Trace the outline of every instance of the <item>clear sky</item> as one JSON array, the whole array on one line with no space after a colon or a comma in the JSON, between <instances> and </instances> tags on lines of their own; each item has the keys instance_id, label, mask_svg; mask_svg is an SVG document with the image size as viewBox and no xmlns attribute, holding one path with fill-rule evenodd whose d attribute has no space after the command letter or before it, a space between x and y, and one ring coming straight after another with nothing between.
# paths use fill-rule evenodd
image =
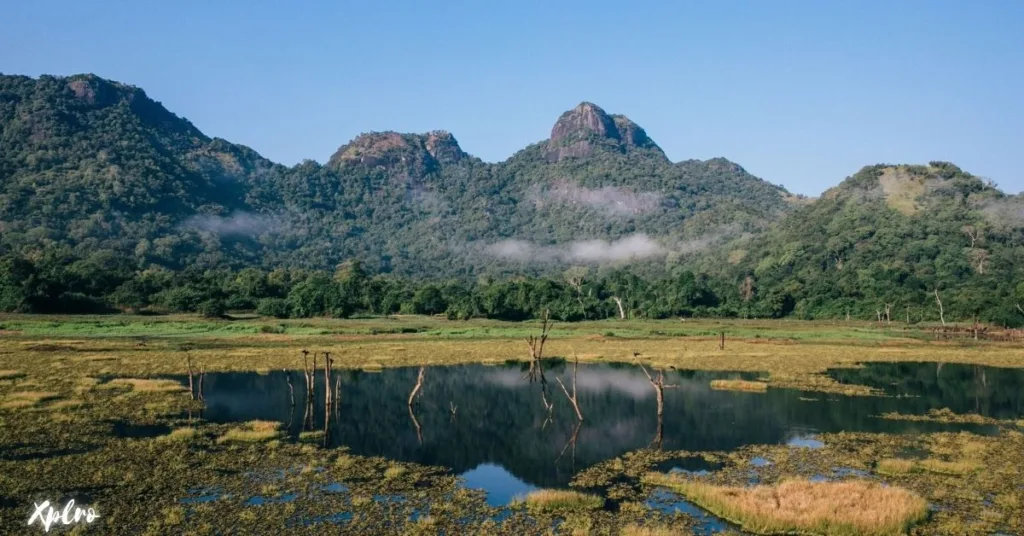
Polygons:
<instances>
[{"instance_id":1,"label":"clear sky","mask_svg":"<svg viewBox=\"0 0 1024 536\"><path fill-rule=\"evenodd\" d=\"M585 99L636 121L675 160L726 156L760 177L799 193L816 195L866 164L949 160L1015 194L1024 188L1024 4L1023 0L691 1L359 1L286 2L252 1L95 2L36 0L6 3L0 23L0 73L33 75L91 73L142 87L151 96L207 133L250 146L269 158L290 165L308 157L321 162L358 133L374 130L416 131L451 130L465 150L488 161L502 161L527 144L545 139L558 115Z\"/></svg>"}]
</instances>

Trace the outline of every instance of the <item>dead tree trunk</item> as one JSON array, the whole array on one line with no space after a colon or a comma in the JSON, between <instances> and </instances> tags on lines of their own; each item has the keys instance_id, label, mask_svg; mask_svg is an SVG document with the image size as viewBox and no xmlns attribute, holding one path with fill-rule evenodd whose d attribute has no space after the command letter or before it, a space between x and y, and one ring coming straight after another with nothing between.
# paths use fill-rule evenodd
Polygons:
<instances>
[{"instance_id":1,"label":"dead tree trunk","mask_svg":"<svg viewBox=\"0 0 1024 536\"><path fill-rule=\"evenodd\" d=\"M724 350L725 346L725 335L724 331L720 333L720 342L719 346L720 350Z\"/></svg>"},{"instance_id":2,"label":"dead tree trunk","mask_svg":"<svg viewBox=\"0 0 1024 536\"><path fill-rule=\"evenodd\" d=\"M885 305L885 310L886 324L887 326L891 325L891 309L893 304L887 303Z\"/></svg>"},{"instance_id":3,"label":"dead tree trunk","mask_svg":"<svg viewBox=\"0 0 1024 536\"><path fill-rule=\"evenodd\" d=\"M526 341L528 345L531 359L527 375L528 379L532 382L539 378L542 384L546 384L546 379L543 374L542 363L544 345L548 337L550 328L552 324L549 321L549 311L545 309L542 319L542 331L539 338L532 335L527 337Z\"/></svg>"},{"instance_id":4,"label":"dead tree trunk","mask_svg":"<svg viewBox=\"0 0 1024 536\"><path fill-rule=\"evenodd\" d=\"M623 307L621 298L616 296L612 296L613 301L615 301L619 311L620 319L625 319L626 315Z\"/></svg>"},{"instance_id":5,"label":"dead tree trunk","mask_svg":"<svg viewBox=\"0 0 1024 536\"><path fill-rule=\"evenodd\" d=\"M555 377L561 387L566 397L568 398L574 409L579 421L583 421L583 416L578 404L577 393L577 382L576 382L578 367L578 357L574 355L574 364L572 386L572 394L571 396L559 377Z\"/></svg>"},{"instance_id":6,"label":"dead tree trunk","mask_svg":"<svg viewBox=\"0 0 1024 536\"><path fill-rule=\"evenodd\" d=\"M658 375L657 378L651 376L651 375L641 363L634 357L634 360L647 377L653 388L655 389L657 402L657 414L660 420L662 416L664 408L664 389L679 387L676 385L666 385L664 382L664 376L663 371L658 371Z\"/></svg>"},{"instance_id":7,"label":"dead tree trunk","mask_svg":"<svg viewBox=\"0 0 1024 536\"><path fill-rule=\"evenodd\" d=\"M1016 307L1022 314L1024 314L1024 310L1018 302L1016 305Z\"/></svg>"},{"instance_id":8,"label":"dead tree trunk","mask_svg":"<svg viewBox=\"0 0 1024 536\"><path fill-rule=\"evenodd\" d=\"M940 299L939 294L937 289L935 289L934 294L939 310L940 316L940 320L943 327L947 326L944 319L944 312L942 303Z\"/></svg>"},{"instance_id":9,"label":"dead tree trunk","mask_svg":"<svg viewBox=\"0 0 1024 536\"><path fill-rule=\"evenodd\" d=\"M328 351L324 353L325 358L324 371L325 379L324 377L325 393L325 414L329 414L329 410L332 400L331 378L333 361Z\"/></svg>"},{"instance_id":10,"label":"dead tree trunk","mask_svg":"<svg viewBox=\"0 0 1024 536\"><path fill-rule=\"evenodd\" d=\"M191 360L191 356L188 354L186 358L187 364L190 400L195 400L195 394L193 384L193 370Z\"/></svg>"},{"instance_id":11,"label":"dead tree trunk","mask_svg":"<svg viewBox=\"0 0 1024 536\"><path fill-rule=\"evenodd\" d=\"M407 405L411 408L414 402L416 396L421 389L424 378L425 371L425 367L421 367L420 366L416 383L410 394L408 400Z\"/></svg>"}]
</instances>

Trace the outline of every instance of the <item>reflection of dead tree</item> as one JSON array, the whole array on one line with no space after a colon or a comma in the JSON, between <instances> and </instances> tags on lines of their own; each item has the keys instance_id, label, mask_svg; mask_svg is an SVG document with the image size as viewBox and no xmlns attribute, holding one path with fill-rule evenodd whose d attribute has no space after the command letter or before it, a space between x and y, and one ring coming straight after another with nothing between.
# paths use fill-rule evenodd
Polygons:
<instances>
[{"instance_id":1,"label":"reflection of dead tree","mask_svg":"<svg viewBox=\"0 0 1024 536\"><path fill-rule=\"evenodd\" d=\"M409 415L412 421L417 437L419 444L422 444L422 433L420 425L414 414L413 409L411 405L408 406Z\"/></svg>"},{"instance_id":2,"label":"reflection of dead tree","mask_svg":"<svg viewBox=\"0 0 1024 536\"><path fill-rule=\"evenodd\" d=\"M198 385L198 400L203 401L205 400L204 391L205 368L205 364L201 365L199 378Z\"/></svg>"},{"instance_id":3,"label":"reflection of dead tree","mask_svg":"<svg viewBox=\"0 0 1024 536\"><path fill-rule=\"evenodd\" d=\"M457 417L457 405L455 405L453 401L450 401L450 411L451 421L455 421Z\"/></svg>"},{"instance_id":4,"label":"reflection of dead tree","mask_svg":"<svg viewBox=\"0 0 1024 536\"><path fill-rule=\"evenodd\" d=\"M942 303L940 299L939 294L937 288L934 291L935 298L939 309L940 320L943 326L947 325L946 324L944 318L944 312Z\"/></svg>"},{"instance_id":5,"label":"reflection of dead tree","mask_svg":"<svg viewBox=\"0 0 1024 536\"><path fill-rule=\"evenodd\" d=\"M330 444L330 429L331 413L330 409L332 404L331 399L331 387L329 382L331 361L329 353L325 352L325 386L326 392L324 400L324 430L323 445L326 449Z\"/></svg>"},{"instance_id":6,"label":"reflection of dead tree","mask_svg":"<svg viewBox=\"0 0 1024 536\"><path fill-rule=\"evenodd\" d=\"M542 383L547 383L543 373L541 361L543 357L543 351L544 345L548 337L551 325L549 322L549 312L545 309L542 319L542 332L539 338L532 335L526 338L530 353L530 364L527 376L531 382L536 380L538 376Z\"/></svg>"},{"instance_id":7,"label":"reflection of dead tree","mask_svg":"<svg viewBox=\"0 0 1024 536\"><path fill-rule=\"evenodd\" d=\"M332 399L334 403L334 409L335 413L338 413L340 405L340 383L341 379L340 375L335 378L335 386L334 395Z\"/></svg>"},{"instance_id":8,"label":"reflection of dead tree","mask_svg":"<svg viewBox=\"0 0 1024 536\"><path fill-rule=\"evenodd\" d=\"M572 464L573 472L575 472L576 446L578 437L582 424L582 420L580 420L575 427L573 432L570 438L555 461L556 466L560 460L570 446L572 447Z\"/></svg>"},{"instance_id":9,"label":"reflection of dead tree","mask_svg":"<svg viewBox=\"0 0 1024 536\"><path fill-rule=\"evenodd\" d=\"M542 431L553 419L553 402L548 402L546 395L546 385L542 385L541 389L541 393L542 403L546 411L546 417L544 422L542 425Z\"/></svg>"},{"instance_id":10,"label":"reflection of dead tree","mask_svg":"<svg viewBox=\"0 0 1024 536\"><path fill-rule=\"evenodd\" d=\"M577 394L577 382L576 382L578 367L578 357L574 355L574 364L572 386L572 394L571 396L559 377L556 377L556 379L572 405L575 411L579 421L583 421L583 417L578 404Z\"/></svg>"},{"instance_id":11,"label":"reflection of dead tree","mask_svg":"<svg viewBox=\"0 0 1024 536\"><path fill-rule=\"evenodd\" d=\"M409 396L407 404L411 409L415 398L421 389L424 378L425 371L425 367L421 367L420 366L416 383Z\"/></svg>"},{"instance_id":12,"label":"reflection of dead tree","mask_svg":"<svg viewBox=\"0 0 1024 536\"><path fill-rule=\"evenodd\" d=\"M290 398L290 405L293 409L295 405L295 401L294 386L292 380L290 371L284 369L283 371L286 375L286 379L289 390Z\"/></svg>"}]
</instances>

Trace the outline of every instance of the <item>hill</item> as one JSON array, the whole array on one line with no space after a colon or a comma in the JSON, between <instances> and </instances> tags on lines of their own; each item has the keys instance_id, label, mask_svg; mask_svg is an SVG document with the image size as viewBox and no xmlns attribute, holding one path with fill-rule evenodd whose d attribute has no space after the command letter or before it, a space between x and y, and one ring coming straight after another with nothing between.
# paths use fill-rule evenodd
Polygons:
<instances>
[{"instance_id":1,"label":"hill","mask_svg":"<svg viewBox=\"0 0 1024 536\"><path fill-rule=\"evenodd\" d=\"M1003 194L993 185L946 162L933 162L926 166L878 165L865 168L772 225L765 233L753 238L737 240L706 261L706 269L724 265L729 277L759 296L760 302L777 315L793 313L809 318L852 316L862 318L941 320L936 295L943 304L945 317L962 320L978 317L1015 324L1020 314L1015 305L1024 301L1024 198Z\"/></svg>"}]
</instances>

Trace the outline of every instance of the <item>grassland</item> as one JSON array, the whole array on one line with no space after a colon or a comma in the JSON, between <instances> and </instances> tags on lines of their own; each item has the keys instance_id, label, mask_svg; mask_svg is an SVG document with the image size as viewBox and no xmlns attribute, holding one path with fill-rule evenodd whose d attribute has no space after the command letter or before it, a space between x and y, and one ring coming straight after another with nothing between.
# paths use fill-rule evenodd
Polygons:
<instances>
[{"instance_id":1,"label":"grassland","mask_svg":"<svg viewBox=\"0 0 1024 536\"><path fill-rule=\"evenodd\" d=\"M54 317L0 316L0 533L18 531L27 518L26 501L54 500L77 492L100 506L103 522L88 531L101 534L213 533L227 529L252 534L280 528L299 511L313 527L325 522L345 533L379 533L386 527L410 534L457 533L542 534L558 519L564 534L652 534L685 530L694 519L647 508L644 497L656 484L639 482L656 461L684 454L643 450L580 473L576 481L599 489L619 506L616 510L582 507L575 501L528 499L507 512L487 505L481 492L464 489L446 469L353 455L343 449L322 449L316 435L299 441L286 441L274 423L214 424L191 416L203 406L179 386L156 376L186 373L186 355L209 373L233 370L263 371L302 368L301 349L332 352L335 368L380 370L388 367L476 362L495 363L527 357L525 336L540 331L537 323L457 322L421 317L287 321L246 318L212 321L186 317ZM1007 342L933 342L927 333L913 329L791 321L673 321L606 321L556 325L544 350L547 356L577 356L583 362L631 361L634 351L645 366L759 372L765 386L860 395L875 394L865 386L839 384L823 373L830 367L852 367L866 361L936 361L1024 367L1020 347ZM864 471L944 507L910 529L913 534L976 533L1024 530L1020 509L1022 469L1005 461L1024 458L1023 434L1010 428L998 437L946 434L896 437L879 434L826 434L820 438L828 446L815 450L757 445L734 452L695 453L726 464L709 482L717 486L743 486L750 477L750 458L769 457L773 465L757 469L761 483L774 486L791 477L809 478L843 466ZM150 439L114 437L111 422L164 425L171 433ZM931 464L916 459L906 471L884 472L879 460L899 460L906 449L924 449ZM346 493L323 493L324 486L344 481ZM257 494L267 500L256 509L246 507L245 499ZM201 501L181 503L175 499L199 496ZM718 347L721 332L726 333L725 350ZM348 512L347 519L330 521L339 512ZM309 532L301 526L286 531Z\"/></svg>"}]
</instances>

